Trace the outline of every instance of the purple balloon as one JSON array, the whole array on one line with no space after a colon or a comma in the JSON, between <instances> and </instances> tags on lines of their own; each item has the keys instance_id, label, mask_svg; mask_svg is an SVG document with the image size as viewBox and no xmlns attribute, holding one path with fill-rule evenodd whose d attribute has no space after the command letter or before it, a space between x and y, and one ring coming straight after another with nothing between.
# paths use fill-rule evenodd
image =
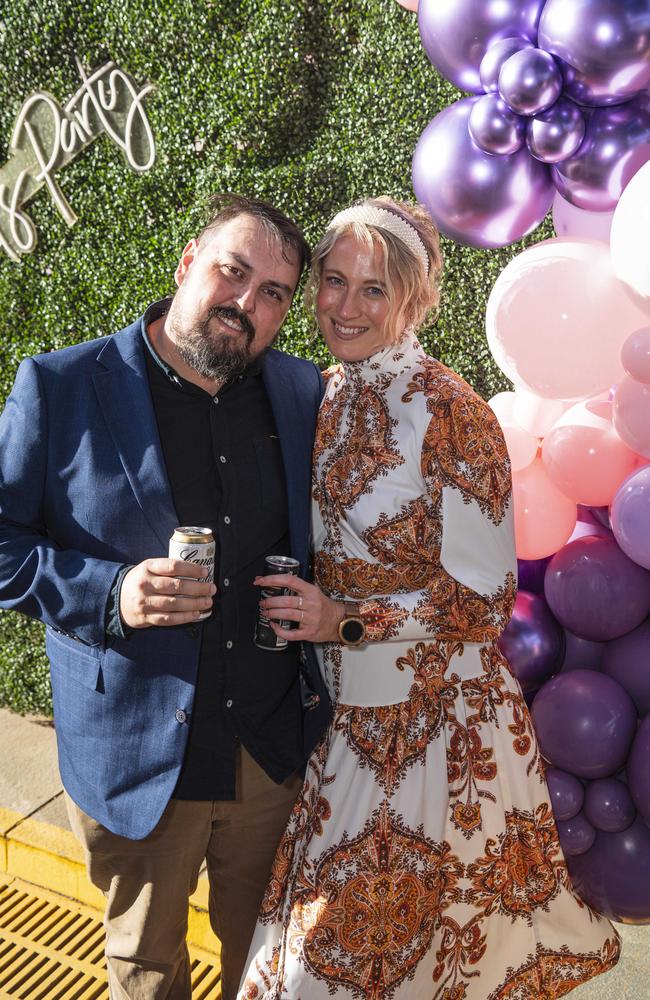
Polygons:
<instances>
[{"instance_id":1,"label":"purple balloon","mask_svg":"<svg viewBox=\"0 0 650 1000\"><path fill-rule=\"evenodd\" d=\"M611 518L613 533L619 545L629 558L642 567L650 570L650 464L636 470L625 479L615 495L611 507Z\"/></svg>"},{"instance_id":2,"label":"purple balloon","mask_svg":"<svg viewBox=\"0 0 650 1000\"><path fill-rule=\"evenodd\" d=\"M558 670L561 664L564 652L564 632L550 612L546 603L542 597L520 590L517 595L512 618L499 640L499 647L506 658L523 691L528 692L537 688Z\"/></svg>"},{"instance_id":3,"label":"purple balloon","mask_svg":"<svg viewBox=\"0 0 650 1000\"><path fill-rule=\"evenodd\" d=\"M546 569L552 557L548 556L537 560L527 560L517 559L518 575L518 583L519 589L543 595L544 591L544 580Z\"/></svg>"},{"instance_id":4,"label":"purple balloon","mask_svg":"<svg viewBox=\"0 0 650 1000\"><path fill-rule=\"evenodd\" d=\"M542 754L552 765L582 778L594 779L612 776L624 763L636 731L637 717L633 702L621 686L610 678L596 671L576 670L558 674L543 685L537 694L533 706L532 713Z\"/></svg>"},{"instance_id":5,"label":"purple balloon","mask_svg":"<svg viewBox=\"0 0 650 1000\"><path fill-rule=\"evenodd\" d=\"M561 669L565 671L578 670L600 670L607 644L584 639L577 636L565 629L565 654Z\"/></svg>"},{"instance_id":6,"label":"purple balloon","mask_svg":"<svg viewBox=\"0 0 650 1000\"><path fill-rule=\"evenodd\" d=\"M641 724L635 738L628 762L627 771L629 788L634 802L639 812L646 823L650 824L650 716L647 716Z\"/></svg>"},{"instance_id":7,"label":"purple balloon","mask_svg":"<svg viewBox=\"0 0 650 1000\"><path fill-rule=\"evenodd\" d=\"M578 520L574 529L568 541L569 543L578 539L589 536L596 537L602 537L611 538L613 534L599 523L589 523Z\"/></svg>"},{"instance_id":8,"label":"purple balloon","mask_svg":"<svg viewBox=\"0 0 650 1000\"><path fill-rule=\"evenodd\" d=\"M444 234L460 243L483 248L498 248L517 241L537 227L550 209L554 192L548 168L532 158L525 148L508 156L491 155L479 149L471 138L468 129L469 115L478 97L461 99L439 113L422 133L413 156L413 184L417 198L426 205L439 228Z\"/></svg>"},{"instance_id":9,"label":"purple balloon","mask_svg":"<svg viewBox=\"0 0 650 1000\"><path fill-rule=\"evenodd\" d=\"M628 558L621 550L613 538L588 536L568 543L553 556L545 573L545 596L551 610L562 625L579 637L599 641L606 641L623 635L639 625L647 616L650 610L650 573Z\"/></svg>"},{"instance_id":10,"label":"purple balloon","mask_svg":"<svg viewBox=\"0 0 650 1000\"><path fill-rule=\"evenodd\" d=\"M570 877L577 894L595 910L614 920L637 924L650 923L650 828L638 817L625 832L613 833L598 832L593 847L587 853L567 858Z\"/></svg>"},{"instance_id":11,"label":"purple balloon","mask_svg":"<svg viewBox=\"0 0 650 1000\"><path fill-rule=\"evenodd\" d=\"M573 775L559 769L551 767L547 769L546 776L551 803L556 821L566 821L574 818L582 808L584 800L584 788L581 782Z\"/></svg>"},{"instance_id":12,"label":"purple balloon","mask_svg":"<svg viewBox=\"0 0 650 1000\"><path fill-rule=\"evenodd\" d=\"M616 680L626 690L632 699L641 718L650 713L650 620L647 620L635 629L620 638L612 640L605 645L602 660L602 672ZM650 758L648 765L650 771Z\"/></svg>"},{"instance_id":13,"label":"purple balloon","mask_svg":"<svg viewBox=\"0 0 650 1000\"><path fill-rule=\"evenodd\" d=\"M475 143L486 152L494 154L510 154L521 148L524 142L526 128L524 120L510 110L497 94L490 93L478 98L471 110L468 121L469 132Z\"/></svg>"},{"instance_id":14,"label":"purple balloon","mask_svg":"<svg viewBox=\"0 0 650 1000\"><path fill-rule=\"evenodd\" d=\"M583 854L591 848L596 838L596 831L581 811L569 820L556 822L563 853L567 856L574 856Z\"/></svg>"},{"instance_id":15,"label":"purple balloon","mask_svg":"<svg viewBox=\"0 0 650 1000\"><path fill-rule=\"evenodd\" d=\"M598 779L590 783L586 789L584 807L584 815L596 829L611 833L621 832L629 827L635 819L636 810L628 788L614 777Z\"/></svg>"},{"instance_id":16,"label":"purple balloon","mask_svg":"<svg viewBox=\"0 0 650 1000\"><path fill-rule=\"evenodd\" d=\"M486 93L498 92L498 77L502 65L511 55L525 48L533 48L532 43L527 39L519 37L510 37L497 40L490 45L481 61L479 71L481 84Z\"/></svg>"},{"instance_id":17,"label":"purple balloon","mask_svg":"<svg viewBox=\"0 0 650 1000\"><path fill-rule=\"evenodd\" d=\"M595 507L589 507L578 504L578 520L587 523L597 524L603 526L611 532L611 525L609 515L609 506Z\"/></svg>"},{"instance_id":18,"label":"purple balloon","mask_svg":"<svg viewBox=\"0 0 650 1000\"><path fill-rule=\"evenodd\" d=\"M483 0L459 0L443 3L438 0L420 0L418 15L421 40L428 57L437 69L460 89L474 93L482 92L479 68L484 55L493 42L505 37L520 36L532 41L536 39L538 22L545 0L502 0L498 3L487 3Z\"/></svg>"},{"instance_id":19,"label":"purple balloon","mask_svg":"<svg viewBox=\"0 0 650 1000\"><path fill-rule=\"evenodd\" d=\"M501 96L511 110L520 115L531 115L548 109L556 102L562 91L562 75L552 55L539 48L526 48L513 54L502 65L498 80L498 89Z\"/></svg>"},{"instance_id":20,"label":"purple balloon","mask_svg":"<svg viewBox=\"0 0 650 1000\"><path fill-rule=\"evenodd\" d=\"M613 210L626 186L639 169L650 159L650 113L647 97L643 96L618 106L597 108L589 112L584 140L576 153L550 168L556 188L565 199L579 208L600 212L608 212Z\"/></svg>"},{"instance_id":21,"label":"purple balloon","mask_svg":"<svg viewBox=\"0 0 650 1000\"><path fill-rule=\"evenodd\" d=\"M551 108L536 115L528 124L527 141L528 149L534 157L545 163L559 163L576 152L584 139L586 124L585 117L576 104L565 98L560 98Z\"/></svg>"},{"instance_id":22,"label":"purple balloon","mask_svg":"<svg viewBox=\"0 0 650 1000\"><path fill-rule=\"evenodd\" d=\"M585 105L603 105L619 103L630 99L650 85L650 7L646 0L569 0L547 0L540 20L538 44L561 59L566 66L567 93Z\"/></svg>"}]
</instances>

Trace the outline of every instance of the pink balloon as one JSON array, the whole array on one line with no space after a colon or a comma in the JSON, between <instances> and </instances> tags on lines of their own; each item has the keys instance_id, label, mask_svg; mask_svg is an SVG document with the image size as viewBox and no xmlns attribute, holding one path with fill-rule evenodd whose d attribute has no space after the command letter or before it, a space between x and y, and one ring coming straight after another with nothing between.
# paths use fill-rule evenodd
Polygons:
<instances>
[{"instance_id":1,"label":"pink balloon","mask_svg":"<svg viewBox=\"0 0 650 1000\"><path fill-rule=\"evenodd\" d=\"M516 397L514 392L499 392L488 401L488 404L496 415L499 422L503 427L505 424L511 425L516 422L513 415L513 409Z\"/></svg>"},{"instance_id":2,"label":"pink balloon","mask_svg":"<svg viewBox=\"0 0 650 1000\"><path fill-rule=\"evenodd\" d=\"M527 468L513 474L513 490L516 549L518 558L528 560L544 558L556 552L567 542L575 526L577 513L576 504L562 493L548 477L541 458L537 457Z\"/></svg>"},{"instance_id":3,"label":"pink balloon","mask_svg":"<svg viewBox=\"0 0 650 1000\"><path fill-rule=\"evenodd\" d=\"M646 327L635 332L628 337L623 345L621 353L621 361L626 372L638 382L650 384L650 328Z\"/></svg>"},{"instance_id":4,"label":"pink balloon","mask_svg":"<svg viewBox=\"0 0 650 1000\"><path fill-rule=\"evenodd\" d=\"M630 293L646 311L650 310L650 256L647 251L647 236L650 224L650 161L637 171L625 188L614 211L611 232L610 245L613 267L618 278L624 282Z\"/></svg>"},{"instance_id":5,"label":"pink balloon","mask_svg":"<svg viewBox=\"0 0 650 1000\"><path fill-rule=\"evenodd\" d=\"M488 344L497 364L515 384L545 398L577 401L604 391L623 374L619 351L627 336L647 322L647 317L631 299L620 281L614 276L607 244L574 238L547 240L534 245L514 258L500 274L489 296L486 319Z\"/></svg>"},{"instance_id":6,"label":"pink balloon","mask_svg":"<svg viewBox=\"0 0 650 1000\"><path fill-rule=\"evenodd\" d=\"M613 407L613 421L616 431L621 439L632 449L645 458L650 458L650 386L637 381L626 374L619 381L614 392Z\"/></svg>"},{"instance_id":7,"label":"pink balloon","mask_svg":"<svg viewBox=\"0 0 650 1000\"><path fill-rule=\"evenodd\" d=\"M510 459L512 471L515 472L525 468L535 459L538 449L538 439L517 425L501 425Z\"/></svg>"},{"instance_id":8,"label":"pink balloon","mask_svg":"<svg viewBox=\"0 0 650 1000\"><path fill-rule=\"evenodd\" d=\"M543 444L542 457L548 475L560 490L579 504L590 506L604 506L610 503L621 483L636 466L637 456L621 441L612 424L612 401L600 398L578 403L565 413L546 436Z\"/></svg>"},{"instance_id":9,"label":"pink balloon","mask_svg":"<svg viewBox=\"0 0 650 1000\"><path fill-rule=\"evenodd\" d=\"M396 0L400 5L406 9L412 11L417 11L419 6L419 0Z\"/></svg>"},{"instance_id":10,"label":"pink balloon","mask_svg":"<svg viewBox=\"0 0 650 1000\"><path fill-rule=\"evenodd\" d=\"M579 208L564 199L558 192L554 197L552 208L553 223L557 237L574 237L594 239L604 242L609 242L614 214L613 212L594 212Z\"/></svg>"},{"instance_id":11,"label":"pink balloon","mask_svg":"<svg viewBox=\"0 0 650 1000\"><path fill-rule=\"evenodd\" d=\"M567 403L561 400L546 399L520 388L515 393L515 400L513 408L513 415L516 422L530 433L537 437L542 438L569 407Z\"/></svg>"}]
</instances>

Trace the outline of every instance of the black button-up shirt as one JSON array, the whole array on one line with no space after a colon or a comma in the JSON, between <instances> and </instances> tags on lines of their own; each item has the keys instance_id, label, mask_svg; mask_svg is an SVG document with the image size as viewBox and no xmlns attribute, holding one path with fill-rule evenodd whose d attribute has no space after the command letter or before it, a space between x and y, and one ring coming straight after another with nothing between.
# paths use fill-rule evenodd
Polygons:
<instances>
[{"instance_id":1,"label":"black button-up shirt","mask_svg":"<svg viewBox=\"0 0 650 1000\"><path fill-rule=\"evenodd\" d=\"M186 799L233 799L235 795L235 761L237 742L241 742L273 779L280 780L302 765L302 716L299 687L299 643L291 643L285 651L264 651L252 642L261 590L253 585L255 575L263 573L267 554L290 554L286 488L283 461L273 415L258 364L251 364L241 376L222 387L214 397L167 368L145 337L147 370L163 454L179 525L211 527L216 543L215 582L217 588L211 617L203 623L186 627L202 629L202 641L197 684L187 752L174 797ZM145 315L143 329L168 308L168 301L151 306Z\"/></svg>"}]
</instances>

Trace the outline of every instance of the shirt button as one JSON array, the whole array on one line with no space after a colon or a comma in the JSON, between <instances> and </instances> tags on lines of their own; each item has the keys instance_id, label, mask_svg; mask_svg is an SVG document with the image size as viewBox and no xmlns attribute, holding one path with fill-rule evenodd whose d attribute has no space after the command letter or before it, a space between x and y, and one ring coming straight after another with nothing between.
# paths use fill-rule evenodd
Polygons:
<instances>
[{"instance_id":1,"label":"shirt button","mask_svg":"<svg viewBox=\"0 0 650 1000\"><path fill-rule=\"evenodd\" d=\"M219 398L216 396L214 396L213 399L213 403L216 405L220 404L219 403Z\"/></svg>"},{"instance_id":2,"label":"shirt button","mask_svg":"<svg viewBox=\"0 0 650 1000\"><path fill-rule=\"evenodd\" d=\"M187 715L185 711L180 708L176 710L175 715L176 721L180 724L184 724L187 720Z\"/></svg>"},{"instance_id":3,"label":"shirt button","mask_svg":"<svg viewBox=\"0 0 650 1000\"><path fill-rule=\"evenodd\" d=\"M229 578L225 578L223 582L224 586L227 587L228 587L230 583Z\"/></svg>"},{"instance_id":4,"label":"shirt button","mask_svg":"<svg viewBox=\"0 0 650 1000\"><path fill-rule=\"evenodd\" d=\"M227 460L225 456L221 455L220 458L220 462L224 464L225 464Z\"/></svg>"},{"instance_id":5,"label":"shirt button","mask_svg":"<svg viewBox=\"0 0 650 1000\"><path fill-rule=\"evenodd\" d=\"M227 649L231 649L233 646L233 642L230 640L229 639L226 643L226 647Z\"/></svg>"},{"instance_id":6,"label":"shirt button","mask_svg":"<svg viewBox=\"0 0 650 1000\"><path fill-rule=\"evenodd\" d=\"M228 699L226 702L226 706L227 708L231 708L233 704L233 700L232 699Z\"/></svg>"},{"instance_id":7,"label":"shirt button","mask_svg":"<svg viewBox=\"0 0 650 1000\"><path fill-rule=\"evenodd\" d=\"M224 521L226 524L230 524L230 517L227 515L224 516Z\"/></svg>"}]
</instances>

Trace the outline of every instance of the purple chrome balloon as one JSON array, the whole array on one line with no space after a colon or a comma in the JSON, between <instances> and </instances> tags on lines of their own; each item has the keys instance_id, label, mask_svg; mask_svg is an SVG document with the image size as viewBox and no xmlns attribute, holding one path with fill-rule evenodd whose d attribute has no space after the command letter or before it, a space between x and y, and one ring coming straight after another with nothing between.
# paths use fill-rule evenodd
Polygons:
<instances>
[{"instance_id":1,"label":"purple chrome balloon","mask_svg":"<svg viewBox=\"0 0 650 1000\"><path fill-rule=\"evenodd\" d=\"M517 595L512 617L498 643L523 691L528 692L536 689L560 668L564 652L564 632L551 613L543 597L520 590Z\"/></svg>"},{"instance_id":2,"label":"purple chrome balloon","mask_svg":"<svg viewBox=\"0 0 650 1000\"><path fill-rule=\"evenodd\" d=\"M575 103L565 98L560 98L552 107L534 116L528 124L526 144L532 156L545 163L555 163L560 162L575 153L584 139L586 124L584 115Z\"/></svg>"},{"instance_id":3,"label":"purple chrome balloon","mask_svg":"<svg viewBox=\"0 0 650 1000\"><path fill-rule=\"evenodd\" d=\"M586 791L583 811L586 818L596 829L611 833L621 832L629 827L636 817L636 810L627 786L613 777L596 780L588 784Z\"/></svg>"},{"instance_id":4,"label":"purple chrome balloon","mask_svg":"<svg viewBox=\"0 0 650 1000\"><path fill-rule=\"evenodd\" d=\"M631 99L650 85L650 7L647 0L569 0L547 0L540 19L538 45L561 59L566 68L567 93L580 103L595 106L619 103Z\"/></svg>"},{"instance_id":5,"label":"purple chrome balloon","mask_svg":"<svg viewBox=\"0 0 650 1000\"><path fill-rule=\"evenodd\" d=\"M582 808L584 800L584 788L579 779L565 771L550 766L546 772L546 778L553 811L556 821L567 821L576 816Z\"/></svg>"},{"instance_id":6,"label":"purple chrome balloon","mask_svg":"<svg viewBox=\"0 0 650 1000\"><path fill-rule=\"evenodd\" d=\"M617 681L630 695L641 718L650 713L650 618L627 634L605 644L602 659L602 672ZM650 772L650 757L647 765Z\"/></svg>"},{"instance_id":7,"label":"purple chrome balloon","mask_svg":"<svg viewBox=\"0 0 650 1000\"><path fill-rule=\"evenodd\" d=\"M578 637L565 628L565 653L561 669L562 671L581 670L601 670L606 644L601 642L596 642Z\"/></svg>"},{"instance_id":8,"label":"purple chrome balloon","mask_svg":"<svg viewBox=\"0 0 650 1000\"><path fill-rule=\"evenodd\" d=\"M646 716L640 726L634 741L627 765L627 773L629 789L636 807L646 823L650 824L650 716Z\"/></svg>"},{"instance_id":9,"label":"purple chrome balloon","mask_svg":"<svg viewBox=\"0 0 650 1000\"><path fill-rule=\"evenodd\" d=\"M561 72L552 55L542 49L534 48L527 48L514 53L503 64L499 73L498 88L500 95L511 110L520 115L532 115L550 108L560 96L563 84Z\"/></svg>"},{"instance_id":10,"label":"purple chrome balloon","mask_svg":"<svg viewBox=\"0 0 650 1000\"><path fill-rule=\"evenodd\" d=\"M561 673L546 682L536 695L532 712L541 752L552 765L582 778L593 779L611 776L624 764L636 731L637 719L634 704L622 687L610 678L596 671L577 670Z\"/></svg>"},{"instance_id":11,"label":"purple chrome balloon","mask_svg":"<svg viewBox=\"0 0 650 1000\"><path fill-rule=\"evenodd\" d=\"M464 98L446 108L434 118L421 135L413 156L413 185L417 199L425 204L439 228L444 234L462 244L485 248L502 247L518 240L537 227L549 210L554 194L549 169L531 157L525 148L508 156L491 155L478 148L469 135L468 121L471 110L479 98Z\"/></svg>"},{"instance_id":12,"label":"purple chrome balloon","mask_svg":"<svg viewBox=\"0 0 650 1000\"><path fill-rule=\"evenodd\" d=\"M481 61L479 71L481 84L486 93L498 92L498 77L502 65L510 56L524 48L533 48L532 43L527 39L519 37L510 37L497 40L490 45Z\"/></svg>"},{"instance_id":13,"label":"purple chrome balloon","mask_svg":"<svg viewBox=\"0 0 650 1000\"><path fill-rule=\"evenodd\" d=\"M591 848L596 838L596 831L581 811L569 820L556 822L563 853L567 856L574 856L583 854Z\"/></svg>"},{"instance_id":14,"label":"purple chrome balloon","mask_svg":"<svg viewBox=\"0 0 650 1000\"><path fill-rule=\"evenodd\" d=\"M598 832L593 846L587 853L577 856L569 856L567 861L572 883L578 895L597 911L614 920L634 924L650 924L650 828L643 822L642 817L638 817L628 829L619 833Z\"/></svg>"},{"instance_id":15,"label":"purple chrome balloon","mask_svg":"<svg viewBox=\"0 0 650 1000\"><path fill-rule=\"evenodd\" d=\"M525 137L525 122L521 117L512 112L497 94L490 93L478 98L471 110L468 121L469 132L475 143L486 152L494 154L512 154L522 147Z\"/></svg>"},{"instance_id":16,"label":"purple chrome balloon","mask_svg":"<svg viewBox=\"0 0 650 1000\"><path fill-rule=\"evenodd\" d=\"M639 169L650 159L650 112L647 95L617 106L597 108L589 112L584 139L576 153L550 168L556 188L565 199L577 207L591 211L608 212L613 210L626 186Z\"/></svg>"},{"instance_id":17,"label":"purple chrome balloon","mask_svg":"<svg viewBox=\"0 0 650 1000\"><path fill-rule=\"evenodd\" d=\"M537 560L527 560L517 559L518 575L518 585L519 589L543 595L544 591L544 583L545 571L552 557L548 556Z\"/></svg>"},{"instance_id":18,"label":"purple chrome balloon","mask_svg":"<svg viewBox=\"0 0 650 1000\"><path fill-rule=\"evenodd\" d=\"M482 91L479 68L484 55L493 42L506 37L519 36L532 40L536 39L538 22L545 0L501 0L497 3L480 0L458 0L442 3L438 0L420 0L418 17L421 40L428 57L440 73L462 90L477 93Z\"/></svg>"},{"instance_id":19,"label":"purple chrome balloon","mask_svg":"<svg viewBox=\"0 0 650 1000\"><path fill-rule=\"evenodd\" d=\"M638 626L650 613L650 573L628 558L621 550L613 538L589 536L568 543L552 557L545 575L545 596L551 610L562 625L579 637L599 641L606 641L623 635Z\"/></svg>"},{"instance_id":20,"label":"purple chrome balloon","mask_svg":"<svg viewBox=\"0 0 650 1000\"><path fill-rule=\"evenodd\" d=\"M626 555L636 563L646 569L650 569L650 464L636 470L627 477L619 488L612 501L611 510L612 529L617 542Z\"/></svg>"}]
</instances>

